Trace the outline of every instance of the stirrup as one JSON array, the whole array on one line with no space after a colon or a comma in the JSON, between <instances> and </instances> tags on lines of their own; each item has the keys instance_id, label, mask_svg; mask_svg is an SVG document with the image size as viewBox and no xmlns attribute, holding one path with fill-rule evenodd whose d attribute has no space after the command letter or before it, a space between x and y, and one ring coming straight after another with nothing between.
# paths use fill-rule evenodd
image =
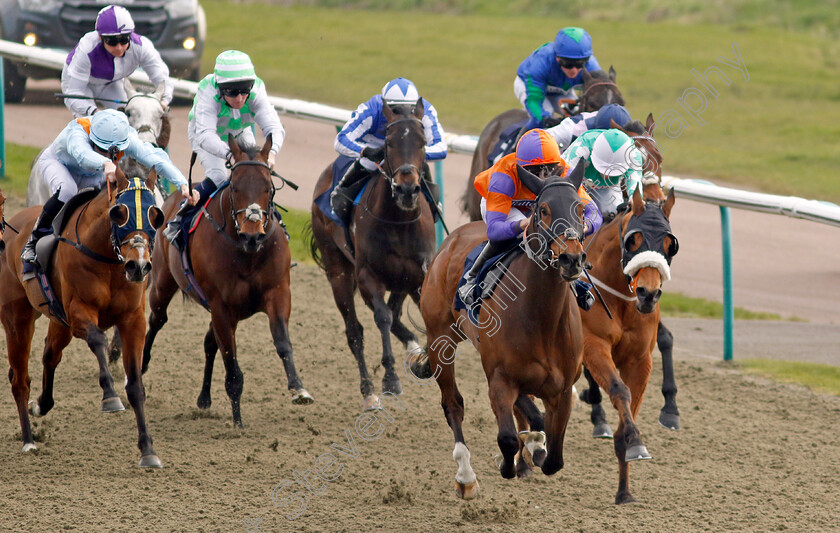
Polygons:
<instances>
[{"instance_id":1,"label":"stirrup","mask_svg":"<svg viewBox=\"0 0 840 533\"><path fill-rule=\"evenodd\" d=\"M474 303L475 299L474 294L474 290L476 286L476 278L469 279L469 277L462 286L458 290L458 294L460 298L466 305L470 305Z\"/></svg>"}]
</instances>

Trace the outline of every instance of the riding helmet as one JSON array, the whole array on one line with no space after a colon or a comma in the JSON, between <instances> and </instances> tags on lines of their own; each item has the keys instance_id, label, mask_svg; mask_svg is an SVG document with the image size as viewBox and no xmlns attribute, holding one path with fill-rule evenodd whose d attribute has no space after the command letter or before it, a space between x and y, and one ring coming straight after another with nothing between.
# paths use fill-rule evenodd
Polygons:
<instances>
[{"instance_id":1,"label":"riding helmet","mask_svg":"<svg viewBox=\"0 0 840 533\"><path fill-rule=\"evenodd\" d=\"M524 134L520 139L516 148L516 159L518 164L524 166L553 164L560 163L565 167L565 161L563 160L557 143L553 137L543 129L532 129Z\"/></svg>"},{"instance_id":2,"label":"riding helmet","mask_svg":"<svg viewBox=\"0 0 840 533\"><path fill-rule=\"evenodd\" d=\"M635 156L637 151L631 138L618 129L608 129L598 136L592 146L591 161L597 171L607 176L617 176L625 173L630 168L641 170Z\"/></svg>"},{"instance_id":3,"label":"riding helmet","mask_svg":"<svg viewBox=\"0 0 840 533\"><path fill-rule=\"evenodd\" d=\"M590 36L584 29L577 27L567 27L560 30L557 34L554 41L555 55L558 57L574 59L584 59L589 58L592 54L592 40Z\"/></svg>"},{"instance_id":4,"label":"riding helmet","mask_svg":"<svg viewBox=\"0 0 840 533\"><path fill-rule=\"evenodd\" d=\"M132 33L135 29L135 25L129 12L125 7L114 5L109 5L100 10L97 16L95 24L95 29L100 36L119 35Z\"/></svg>"},{"instance_id":5,"label":"riding helmet","mask_svg":"<svg viewBox=\"0 0 840 533\"><path fill-rule=\"evenodd\" d=\"M594 118L586 119L587 129L610 129L610 119L614 120L616 124L623 127L632 120L630 115L626 108L618 104L607 104L599 109Z\"/></svg>"},{"instance_id":6,"label":"riding helmet","mask_svg":"<svg viewBox=\"0 0 840 533\"><path fill-rule=\"evenodd\" d=\"M416 103L420 97L418 91L415 86L410 80L400 77L390 81L382 88L382 97L384 102L389 105L411 104L412 105Z\"/></svg>"},{"instance_id":7,"label":"riding helmet","mask_svg":"<svg viewBox=\"0 0 840 533\"><path fill-rule=\"evenodd\" d=\"M255 69L249 56L241 51L233 50L229 50L223 52L217 56L214 71L215 81L218 86L224 88L245 88L239 85L247 85L250 89L256 79Z\"/></svg>"},{"instance_id":8,"label":"riding helmet","mask_svg":"<svg viewBox=\"0 0 840 533\"><path fill-rule=\"evenodd\" d=\"M90 139L100 148L107 151L114 145L121 152L129 145L129 135L131 128L125 114L116 110L109 109L96 112L91 118L90 127Z\"/></svg>"}]
</instances>

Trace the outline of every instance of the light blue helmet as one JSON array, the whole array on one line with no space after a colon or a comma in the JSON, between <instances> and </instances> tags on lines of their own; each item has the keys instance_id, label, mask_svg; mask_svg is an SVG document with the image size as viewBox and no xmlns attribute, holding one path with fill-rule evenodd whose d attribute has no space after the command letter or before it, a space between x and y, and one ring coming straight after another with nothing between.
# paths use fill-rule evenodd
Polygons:
<instances>
[{"instance_id":1,"label":"light blue helmet","mask_svg":"<svg viewBox=\"0 0 840 533\"><path fill-rule=\"evenodd\" d=\"M420 97L416 87L410 80L401 77L390 81L382 88L382 97L384 102L389 105L410 104L415 104Z\"/></svg>"},{"instance_id":2,"label":"light blue helmet","mask_svg":"<svg viewBox=\"0 0 840 533\"><path fill-rule=\"evenodd\" d=\"M129 145L129 135L131 128L124 113L111 109L106 109L95 113L91 119L90 128L90 139L100 148L107 151L113 146L122 151Z\"/></svg>"},{"instance_id":3,"label":"light blue helmet","mask_svg":"<svg viewBox=\"0 0 840 533\"><path fill-rule=\"evenodd\" d=\"M584 59L589 58L592 54L592 40L590 36L584 29L577 27L568 27L560 30L557 34L554 42L555 56L564 58L577 59Z\"/></svg>"}]
</instances>

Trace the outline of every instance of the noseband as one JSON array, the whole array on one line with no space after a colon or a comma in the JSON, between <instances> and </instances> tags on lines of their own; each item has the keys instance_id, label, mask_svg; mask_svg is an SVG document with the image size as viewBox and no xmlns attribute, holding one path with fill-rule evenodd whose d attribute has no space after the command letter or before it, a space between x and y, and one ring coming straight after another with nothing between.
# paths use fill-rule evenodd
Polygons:
<instances>
[{"instance_id":1,"label":"noseband","mask_svg":"<svg viewBox=\"0 0 840 533\"><path fill-rule=\"evenodd\" d=\"M248 220L256 222L261 220L265 223L267 239L273 232L276 226L272 222L273 218L267 209L263 209L256 204L252 204L245 208L237 210L235 209L234 194L233 189L231 186L229 190L230 202L230 211L236 233L239 234L241 230L237 216L242 213L245 213ZM229 167L231 171L231 179L235 169L241 166L257 166L265 168L270 172L271 170L269 164L256 160L243 160L235 163ZM270 192L269 202L273 202L276 190L273 182L269 176Z\"/></svg>"}]
</instances>

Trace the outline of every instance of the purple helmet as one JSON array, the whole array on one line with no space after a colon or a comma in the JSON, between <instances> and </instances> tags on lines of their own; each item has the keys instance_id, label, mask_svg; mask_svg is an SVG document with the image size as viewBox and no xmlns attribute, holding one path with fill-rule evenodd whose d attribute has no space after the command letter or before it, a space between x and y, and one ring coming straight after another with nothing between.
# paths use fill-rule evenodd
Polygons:
<instances>
[{"instance_id":1,"label":"purple helmet","mask_svg":"<svg viewBox=\"0 0 840 533\"><path fill-rule=\"evenodd\" d=\"M135 27L133 20L128 10L121 6L109 5L99 11L96 21L95 26L96 31L102 36L129 34L133 32Z\"/></svg>"}]
</instances>

